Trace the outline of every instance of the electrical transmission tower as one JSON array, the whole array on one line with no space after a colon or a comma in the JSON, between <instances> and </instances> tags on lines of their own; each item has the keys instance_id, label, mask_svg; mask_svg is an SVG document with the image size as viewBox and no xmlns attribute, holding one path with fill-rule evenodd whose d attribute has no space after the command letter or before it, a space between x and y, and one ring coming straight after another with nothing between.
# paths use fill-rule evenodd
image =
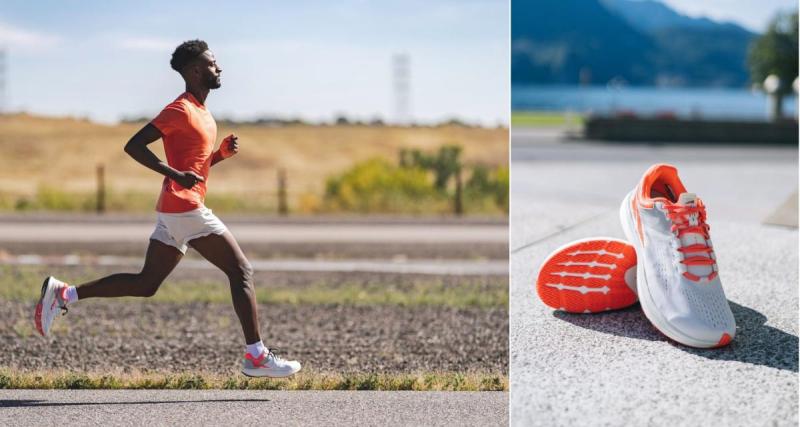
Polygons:
<instances>
[{"instance_id":1,"label":"electrical transmission tower","mask_svg":"<svg viewBox=\"0 0 800 427\"><path fill-rule=\"evenodd\" d=\"M410 56L407 54L395 54L392 59L392 70L395 107L394 116L394 121L398 124L407 124L411 121L410 102Z\"/></svg>"},{"instance_id":2,"label":"electrical transmission tower","mask_svg":"<svg viewBox=\"0 0 800 427\"><path fill-rule=\"evenodd\" d=\"M6 83L7 71L6 73L7 61L7 53L6 48L0 47L0 114L3 114L7 112L7 102Z\"/></svg>"}]
</instances>

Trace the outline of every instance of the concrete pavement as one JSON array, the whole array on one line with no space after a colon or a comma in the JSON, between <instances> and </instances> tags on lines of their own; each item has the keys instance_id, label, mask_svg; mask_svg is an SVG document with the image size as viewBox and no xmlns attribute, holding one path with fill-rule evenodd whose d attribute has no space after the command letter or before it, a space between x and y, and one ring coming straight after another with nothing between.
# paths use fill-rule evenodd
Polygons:
<instances>
[{"instance_id":1,"label":"concrete pavement","mask_svg":"<svg viewBox=\"0 0 800 427\"><path fill-rule=\"evenodd\" d=\"M684 147L566 143L526 143L527 136L518 134L512 141L510 339L511 425L570 425L798 425L798 233L796 228L764 225L764 221L796 191L798 179L797 149L732 147ZM652 163L670 162L676 165L687 188L700 196L706 204L723 285L737 321L738 334L731 346L716 350L694 350L668 341L650 325L637 305L625 310L597 315L573 315L552 310L538 300L533 286L539 265L552 250L572 240L594 236L624 237L618 222L618 204Z\"/></svg>"},{"instance_id":2,"label":"concrete pavement","mask_svg":"<svg viewBox=\"0 0 800 427\"><path fill-rule=\"evenodd\" d=\"M283 391L170 390L0 390L0 425L31 426L54 425L151 426L172 425L345 425L349 426L368 425L416 426L421 425L503 426L508 424L508 392L384 392L354 391Z\"/></svg>"}]
</instances>

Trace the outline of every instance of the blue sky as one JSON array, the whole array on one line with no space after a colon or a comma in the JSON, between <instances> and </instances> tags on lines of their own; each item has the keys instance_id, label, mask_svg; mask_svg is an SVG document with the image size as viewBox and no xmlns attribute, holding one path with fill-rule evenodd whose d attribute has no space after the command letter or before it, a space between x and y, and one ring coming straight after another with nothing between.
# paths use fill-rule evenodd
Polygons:
<instances>
[{"instance_id":1,"label":"blue sky","mask_svg":"<svg viewBox=\"0 0 800 427\"><path fill-rule=\"evenodd\" d=\"M8 50L7 104L13 109L45 114L86 116L107 123L126 115L153 115L183 90L181 77L169 68L170 53L181 41L197 37L206 39L223 69L223 87L210 96L208 106L217 117L251 118L263 115L328 120L341 113L352 117L392 119L394 108L391 74L392 54L405 53L411 57L411 114L417 121L430 122L452 117L492 126L509 120L509 81L508 2L500 0L470 0L377 2L352 0L338 1L269 2L45 1L1 1L0 42Z\"/></svg>"},{"instance_id":2,"label":"blue sky","mask_svg":"<svg viewBox=\"0 0 800 427\"><path fill-rule=\"evenodd\" d=\"M684 14L695 17L704 16L719 21L731 21L743 26L755 32L763 32L771 18L779 11L790 11L797 10L798 6L797 0L663 0L667 5Z\"/></svg>"},{"instance_id":3,"label":"blue sky","mask_svg":"<svg viewBox=\"0 0 800 427\"><path fill-rule=\"evenodd\" d=\"M223 88L213 94L207 103L217 117L251 118L266 115L328 121L340 113L357 118L393 118L391 55L404 52L411 56L411 115L419 121L430 122L452 117L490 125L507 122L509 114L509 2L504 0L373 1L357 0L287 2L204 1L42 1L0 0L0 44L8 51L7 108L43 114L85 116L110 123L126 115L152 115L182 91L181 79L168 65L170 52L183 40L199 37L208 41L223 69ZM797 8L794 0L664 0L668 5L686 14L736 22L759 32L776 11Z\"/></svg>"}]
</instances>

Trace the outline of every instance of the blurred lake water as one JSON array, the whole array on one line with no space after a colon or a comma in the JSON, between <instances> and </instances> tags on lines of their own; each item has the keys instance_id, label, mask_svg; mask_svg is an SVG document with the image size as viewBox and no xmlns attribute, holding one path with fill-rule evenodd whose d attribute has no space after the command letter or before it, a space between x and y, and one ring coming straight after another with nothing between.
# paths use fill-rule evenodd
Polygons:
<instances>
[{"instance_id":1,"label":"blurred lake water","mask_svg":"<svg viewBox=\"0 0 800 427\"><path fill-rule=\"evenodd\" d=\"M751 120L763 120L767 118L768 99L762 92L745 89L713 88L681 88L588 86L590 87L556 85L513 85L512 90L512 110L517 111L543 111L608 114L618 112L630 112L640 115L672 115L683 118L733 118ZM797 115L797 96L787 96L784 100L784 114L788 116Z\"/></svg>"}]
</instances>

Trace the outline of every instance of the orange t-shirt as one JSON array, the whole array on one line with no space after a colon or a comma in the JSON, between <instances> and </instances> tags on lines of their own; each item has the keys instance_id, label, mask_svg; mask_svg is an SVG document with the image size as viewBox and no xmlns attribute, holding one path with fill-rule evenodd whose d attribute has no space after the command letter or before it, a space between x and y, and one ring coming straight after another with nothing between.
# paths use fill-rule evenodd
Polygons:
<instances>
[{"instance_id":1,"label":"orange t-shirt","mask_svg":"<svg viewBox=\"0 0 800 427\"><path fill-rule=\"evenodd\" d=\"M205 182L198 182L192 189L186 189L172 179L165 177L156 207L157 211L167 213L177 213L189 211L203 206L214 144L217 131L216 123L209 111L189 92L185 92L162 110L151 122L162 134L164 148L168 165L179 171L192 171L204 177Z\"/></svg>"}]
</instances>

